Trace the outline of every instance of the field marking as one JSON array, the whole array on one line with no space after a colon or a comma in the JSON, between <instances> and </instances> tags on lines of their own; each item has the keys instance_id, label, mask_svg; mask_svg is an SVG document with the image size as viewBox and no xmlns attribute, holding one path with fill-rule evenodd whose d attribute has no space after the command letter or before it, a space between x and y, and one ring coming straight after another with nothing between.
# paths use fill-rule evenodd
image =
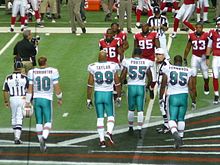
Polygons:
<instances>
[{"instance_id":1,"label":"field marking","mask_svg":"<svg viewBox=\"0 0 220 165\"><path fill-rule=\"evenodd\" d=\"M199 131L203 130L210 129L220 128L220 125L212 125L214 126L210 126L197 128L185 130L184 132L190 132Z\"/></svg>"},{"instance_id":2,"label":"field marking","mask_svg":"<svg viewBox=\"0 0 220 165\"><path fill-rule=\"evenodd\" d=\"M142 151L144 150L139 151L133 150L135 151L105 151L95 150L90 151L93 153L130 153L145 154L185 154L189 155L187 154L200 155L220 155L220 152L201 152L185 151Z\"/></svg>"},{"instance_id":3,"label":"field marking","mask_svg":"<svg viewBox=\"0 0 220 165\"><path fill-rule=\"evenodd\" d=\"M19 35L19 33L16 33L11 39L0 51L0 57L4 52L15 40Z\"/></svg>"},{"instance_id":4,"label":"field marking","mask_svg":"<svg viewBox=\"0 0 220 165\"><path fill-rule=\"evenodd\" d=\"M208 139L213 139L220 138L220 135L215 135L211 136L205 136L195 137L183 138L183 140L195 140ZM164 140L167 141L173 141L173 139L166 139L168 140Z\"/></svg>"},{"instance_id":5,"label":"field marking","mask_svg":"<svg viewBox=\"0 0 220 165\"><path fill-rule=\"evenodd\" d=\"M190 145L184 145L180 148L194 148L209 147L220 147L220 144L206 144L196 145L192 144ZM160 148L171 148L174 146L172 145L161 145L159 146L138 146L138 148L143 149L150 149L155 148L153 149Z\"/></svg>"}]
</instances>

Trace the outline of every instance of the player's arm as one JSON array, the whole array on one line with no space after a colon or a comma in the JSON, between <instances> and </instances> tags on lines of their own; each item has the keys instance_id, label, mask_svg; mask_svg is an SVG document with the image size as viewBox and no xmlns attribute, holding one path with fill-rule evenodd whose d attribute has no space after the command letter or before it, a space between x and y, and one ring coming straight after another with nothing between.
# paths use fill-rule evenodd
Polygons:
<instances>
[{"instance_id":1,"label":"player's arm","mask_svg":"<svg viewBox=\"0 0 220 165\"><path fill-rule=\"evenodd\" d=\"M196 90L195 81L195 77L192 77L192 75L189 79L188 84L189 91L192 101L192 103L196 103Z\"/></svg>"},{"instance_id":2,"label":"player's arm","mask_svg":"<svg viewBox=\"0 0 220 165\"><path fill-rule=\"evenodd\" d=\"M122 71L120 77L120 81L122 85L125 80L127 75L127 68L125 66Z\"/></svg>"},{"instance_id":3,"label":"player's arm","mask_svg":"<svg viewBox=\"0 0 220 165\"><path fill-rule=\"evenodd\" d=\"M147 83L147 88L149 88L151 83L152 83L152 73L150 69L151 68L148 68L146 73L148 82Z\"/></svg>"},{"instance_id":4,"label":"player's arm","mask_svg":"<svg viewBox=\"0 0 220 165\"><path fill-rule=\"evenodd\" d=\"M114 74L114 80L117 94L117 97L120 98L121 101L121 86L120 79L117 72Z\"/></svg>"},{"instance_id":5,"label":"player's arm","mask_svg":"<svg viewBox=\"0 0 220 165\"><path fill-rule=\"evenodd\" d=\"M211 38L209 38L208 41L206 52L206 63L208 67L210 64L209 58L212 52L212 42L213 42Z\"/></svg>"},{"instance_id":6,"label":"player's arm","mask_svg":"<svg viewBox=\"0 0 220 165\"><path fill-rule=\"evenodd\" d=\"M137 42L136 38L134 38L134 48L137 48L138 46L138 40Z\"/></svg>"},{"instance_id":7,"label":"player's arm","mask_svg":"<svg viewBox=\"0 0 220 165\"><path fill-rule=\"evenodd\" d=\"M124 48L123 50L122 46L121 46L117 48L117 51L120 56L120 61L121 63L124 58Z\"/></svg>"},{"instance_id":8,"label":"player's arm","mask_svg":"<svg viewBox=\"0 0 220 165\"><path fill-rule=\"evenodd\" d=\"M160 92L159 99L162 100L163 98L163 96L165 92L167 84L167 75L164 73L163 72L162 78L161 87L160 88Z\"/></svg>"},{"instance_id":9,"label":"player's arm","mask_svg":"<svg viewBox=\"0 0 220 165\"><path fill-rule=\"evenodd\" d=\"M155 44L156 48L159 48L160 46L159 38L155 38Z\"/></svg>"},{"instance_id":10,"label":"player's arm","mask_svg":"<svg viewBox=\"0 0 220 165\"><path fill-rule=\"evenodd\" d=\"M190 39L189 39L186 46L184 53L184 59L183 57L184 61L184 65L187 66L187 57L189 53L190 49L191 51L192 43Z\"/></svg>"},{"instance_id":11,"label":"player's arm","mask_svg":"<svg viewBox=\"0 0 220 165\"><path fill-rule=\"evenodd\" d=\"M6 108L9 108L9 94L7 90L5 89L3 89L3 94L4 104Z\"/></svg>"},{"instance_id":12,"label":"player's arm","mask_svg":"<svg viewBox=\"0 0 220 165\"><path fill-rule=\"evenodd\" d=\"M166 23L165 23L161 25L161 29L164 31L167 31L168 29L168 24L166 20Z\"/></svg>"},{"instance_id":13,"label":"player's arm","mask_svg":"<svg viewBox=\"0 0 220 165\"><path fill-rule=\"evenodd\" d=\"M62 93L59 83L55 83L57 84L54 84L54 89L57 99L58 105L62 105Z\"/></svg>"},{"instance_id":14,"label":"player's arm","mask_svg":"<svg viewBox=\"0 0 220 165\"><path fill-rule=\"evenodd\" d=\"M124 40L122 46L125 52L129 47L129 44L127 40L128 39Z\"/></svg>"},{"instance_id":15,"label":"player's arm","mask_svg":"<svg viewBox=\"0 0 220 165\"><path fill-rule=\"evenodd\" d=\"M92 74L90 73L89 72L87 87L87 107L88 109L92 109L93 104L92 103L92 93L94 85L94 78Z\"/></svg>"}]
</instances>

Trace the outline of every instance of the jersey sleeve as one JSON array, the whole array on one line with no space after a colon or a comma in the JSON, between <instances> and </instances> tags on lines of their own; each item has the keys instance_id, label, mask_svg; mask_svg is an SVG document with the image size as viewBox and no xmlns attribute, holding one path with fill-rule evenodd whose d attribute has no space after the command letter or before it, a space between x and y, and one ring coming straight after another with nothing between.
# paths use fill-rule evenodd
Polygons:
<instances>
[{"instance_id":1,"label":"jersey sleeve","mask_svg":"<svg viewBox=\"0 0 220 165\"><path fill-rule=\"evenodd\" d=\"M90 64L89 66L88 64L88 69L87 69L89 73L93 74L94 72L92 66L94 64Z\"/></svg>"},{"instance_id":2,"label":"jersey sleeve","mask_svg":"<svg viewBox=\"0 0 220 165\"><path fill-rule=\"evenodd\" d=\"M167 75L169 75L169 66L167 65L163 67L162 68L162 72Z\"/></svg>"},{"instance_id":3,"label":"jersey sleeve","mask_svg":"<svg viewBox=\"0 0 220 165\"><path fill-rule=\"evenodd\" d=\"M29 84L33 84L33 70L29 70L31 71L28 71L28 75L27 75L29 83Z\"/></svg>"},{"instance_id":4,"label":"jersey sleeve","mask_svg":"<svg viewBox=\"0 0 220 165\"><path fill-rule=\"evenodd\" d=\"M6 91L7 91L8 93L9 89L7 81L7 78L6 78L3 85L3 89L1 90Z\"/></svg>"},{"instance_id":5,"label":"jersey sleeve","mask_svg":"<svg viewBox=\"0 0 220 165\"><path fill-rule=\"evenodd\" d=\"M54 69L52 78L53 84L57 84L59 79L59 73L57 69Z\"/></svg>"}]
</instances>

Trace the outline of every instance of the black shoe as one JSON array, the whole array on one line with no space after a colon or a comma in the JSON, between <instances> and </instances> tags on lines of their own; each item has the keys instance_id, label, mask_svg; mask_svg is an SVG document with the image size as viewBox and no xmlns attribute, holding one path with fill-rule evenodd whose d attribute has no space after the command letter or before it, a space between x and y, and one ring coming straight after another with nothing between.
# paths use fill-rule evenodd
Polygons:
<instances>
[{"instance_id":1,"label":"black shoe","mask_svg":"<svg viewBox=\"0 0 220 165\"><path fill-rule=\"evenodd\" d=\"M82 32L85 33L86 33L86 28L84 28L86 27L82 28Z\"/></svg>"},{"instance_id":2,"label":"black shoe","mask_svg":"<svg viewBox=\"0 0 220 165\"><path fill-rule=\"evenodd\" d=\"M214 98L213 104L217 105L219 102L219 96L215 95Z\"/></svg>"},{"instance_id":3,"label":"black shoe","mask_svg":"<svg viewBox=\"0 0 220 165\"><path fill-rule=\"evenodd\" d=\"M111 144L114 144L113 138L112 137L112 133L111 135L108 131L106 135L106 136L109 140Z\"/></svg>"},{"instance_id":4,"label":"black shoe","mask_svg":"<svg viewBox=\"0 0 220 165\"><path fill-rule=\"evenodd\" d=\"M175 149L179 149L180 148L182 144L182 140L178 133L179 132L175 132L173 133L174 141L174 147Z\"/></svg>"},{"instance_id":5,"label":"black shoe","mask_svg":"<svg viewBox=\"0 0 220 165\"><path fill-rule=\"evenodd\" d=\"M131 29L126 31L130 34L132 34L132 33Z\"/></svg>"},{"instance_id":6,"label":"black shoe","mask_svg":"<svg viewBox=\"0 0 220 165\"><path fill-rule=\"evenodd\" d=\"M110 21L112 21L111 14L112 13L108 13L105 17L105 22Z\"/></svg>"},{"instance_id":7,"label":"black shoe","mask_svg":"<svg viewBox=\"0 0 220 165\"><path fill-rule=\"evenodd\" d=\"M105 141L103 141L99 143L99 146L102 148L106 148L106 146Z\"/></svg>"},{"instance_id":8,"label":"black shoe","mask_svg":"<svg viewBox=\"0 0 220 165\"><path fill-rule=\"evenodd\" d=\"M72 31L72 34L76 34L76 32L74 31Z\"/></svg>"},{"instance_id":9,"label":"black shoe","mask_svg":"<svg viewBox=\"0 0 220 165\"><path fill-rule=\"evenodd\" d=\"M45 141L46 143L46 139L45 139L42 137L40 141L40 150L41 152L45 152L47 148L46 145Z\"/></svg>"},{"instance_id":10,"label":"black shoe","mask_svg":"<svg viewBox=\"0 0 220 165\"><path fill-rule=\"evenodd\" d=\"M23 142L19 139L15 139L14 144L22 144Z\"/></svg>"},{"instance_id":11,"label":"black shoe","mask_svg":"<svg viewBox=\"0 0 220 165\"><path fill-rule=\"evenodd\" d=\"M142 131L140 130L138 130L138 135L139 139L142 139Z\"/></svg>"},{"instance_id":12,"label":"black shoe","mask_svg":"<svg viewBox=\"0 0 220 165\"><path fill-rule=\"evenodd\" d=\"M204 94L207 95L209 94L209 87L205 88L204 86Z\"/></svg>"},{"instance_id":13,"label":"black shoe","mask_svg":"<svg viewBox=\"0 0 220 165\"><path fill-rule=\"evenodd\" d=\"M131 134L135 133L134 132L133 127L129 127L128 133Z\"/></svg>"}]
</instances>

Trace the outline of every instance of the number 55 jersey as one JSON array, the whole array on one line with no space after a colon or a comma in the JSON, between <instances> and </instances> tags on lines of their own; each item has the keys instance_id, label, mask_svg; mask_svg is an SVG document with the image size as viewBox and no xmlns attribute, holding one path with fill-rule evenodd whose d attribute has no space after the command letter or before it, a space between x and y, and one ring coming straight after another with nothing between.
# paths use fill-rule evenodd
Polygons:
<instances>
[{"instance_id":1,"label":"number 55 jersey","mask_svg":"<svg viewBox=\"0 0 220 165\"><path fill-rule=\"evenodd\" d=\"M118 69L119 69L117 64L113 62L97 62L90 64L88 67L88 71L93 75L94 79L94 90L97 91L113 91L114 80L114 76Z\"/></svg>"},{"instance_id":2,"label":"number 55 jersey","mask_svg":"<svg viewBox=\"0 0 220 165\"><path fill-rule=\"evenodd\" d=\"M190 77L193 76L194 76L192 70L192 69L186 67L170 65L166 67L164 67L162 72L166 74L167 76L167 81L168 85L167 94L170 95L179 94L188 93L188 82Z\"/></svg>"}]
</instances>

